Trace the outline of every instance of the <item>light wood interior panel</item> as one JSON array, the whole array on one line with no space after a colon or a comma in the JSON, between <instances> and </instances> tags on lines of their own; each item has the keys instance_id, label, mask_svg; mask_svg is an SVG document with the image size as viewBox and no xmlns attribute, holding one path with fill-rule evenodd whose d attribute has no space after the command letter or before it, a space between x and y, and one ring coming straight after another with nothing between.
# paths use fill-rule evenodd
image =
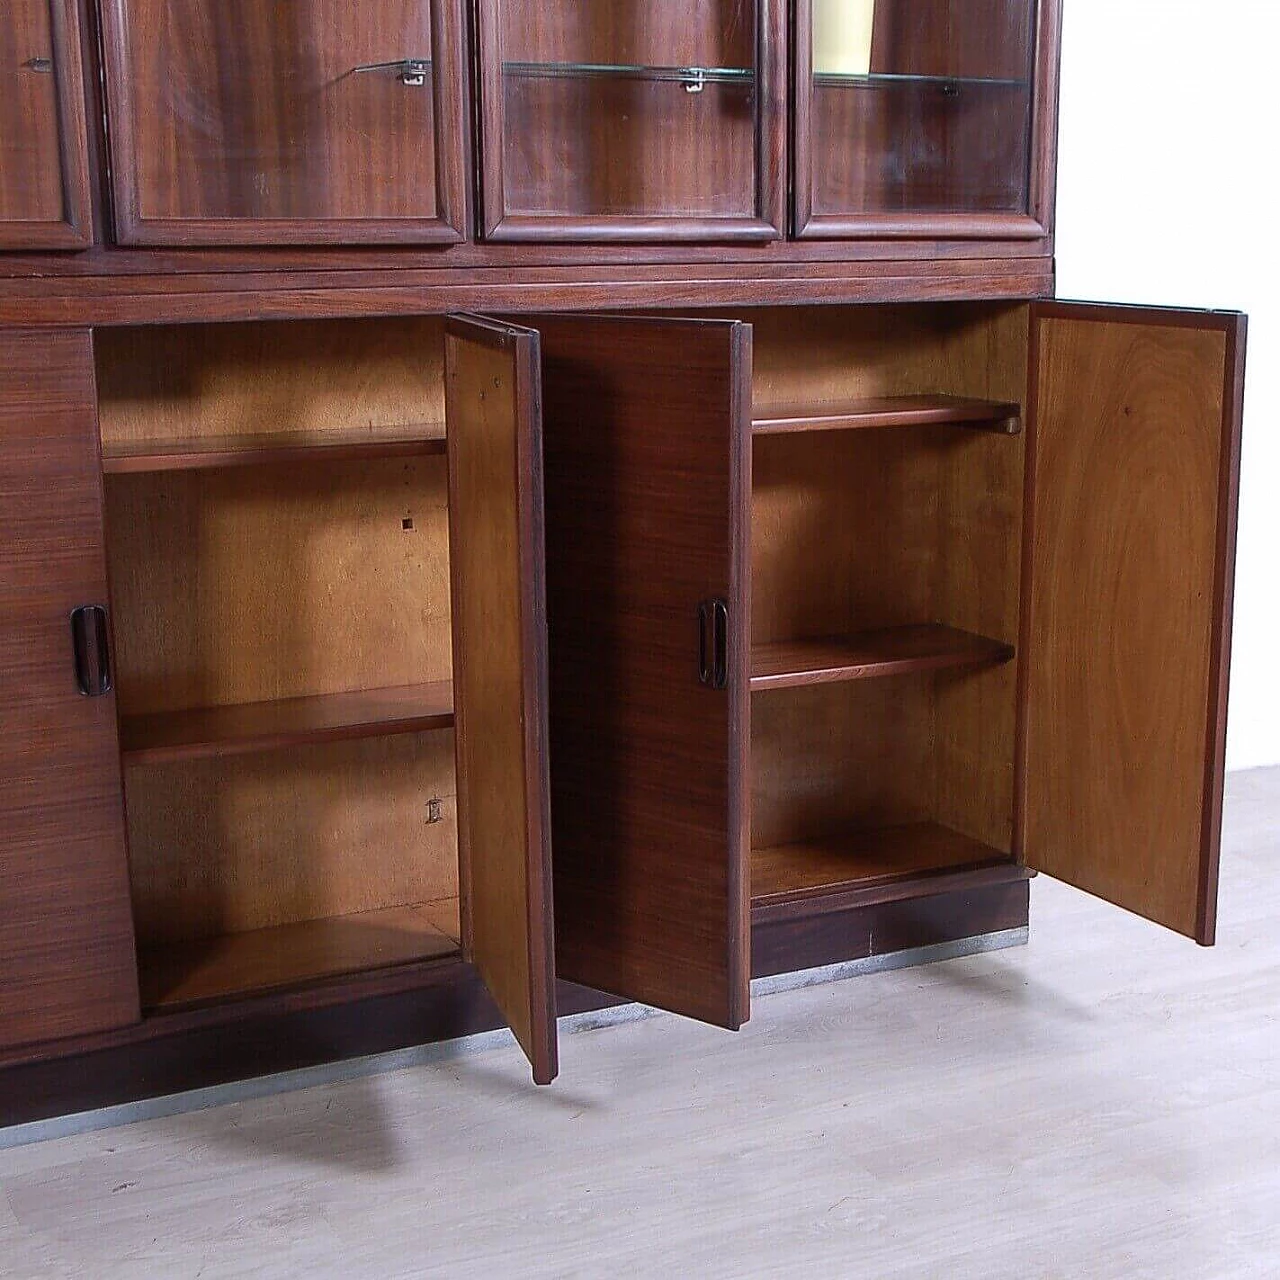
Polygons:
<instances>
[{"instance_id":1,"label":"light wood interior panel","mask_svg":"<svg viewBox=\"0 0 1280 1280\"><path fill-rule=\"evenodd\" d=\"M537 338L533 333L481 321L450 321L446 350L451 526L455 548L452 569L458 661L455 677L455 711L466 948L533 1065L535 1082L546 1084L556 1075L547 702L545 563L542 528L542 452Z\"/></svg>"},{"instance_id":2,"label":"light wood interior panel","mask_svg":"<svg viewBox=\"0 0 1280 1280\"><path fill-rule=\"evenodd\" d=\"M131 766L126 773L132 891L137 934L142 947L182 943L287 924L456 898L458 893L453 738L448 730L158 766Z\"/></svg>"},{"instance_id":3,"label":"light wood interior panel","mask_svg":"<svg viewBox=\"0 0 1280 1280\"><path fill-rule=\"evenodd\" d=\"M439 317L102 329L94 333L103 445L228 437L333 435L349 439L354 432L397 434L397 429L433 425L426 435L444 436L443 321Z\"/></svg>"},{"instance_id":4,"label":"light wood interior panel","mask_svg":"<svg viewBox=\"0 0 1280 1280\"><path fill-rule=\"evenodd\" d=\"M107 523L120 703L124 715L414 684L451 678L450 597L448 570L447 467L439 457L111 477L107 487Z\"/></svg>"},{"instance_id":5,"label":"light wood interior panel","mask_svg":"<svg viewBox=\"0 0 1280 1280\"><path fill-rule=\"evenodd\" d=\"M961 427L922 426L758 437L754 447L752 643L840 635L869 628L942 623L1010 645L1017 644L1024 453L1022 437L970 432ZM934 821L1007 852L1012 846L1016 661L976 672L913 675L846 688L770 692L753 698L753 845L783 844L853 827ZM957 395L1023 404L1026 397L1027 310L1024 306L952 305L945 306L826 308L750 313L755 329L754 413L899 395Z\"/></svg>"},{"instance_id":6,"label":"light wood interior panel","mask_svg":"<svg viewBox=\"0 0 1280 1280\"><path fill-rule=\"evenodd\" d=\"M1033 413L1034 505L1027 638L1025 856L1028 864L1207 944L1214 934L1218 836L1212 791L1220 784L1222 733L1215 637L1230 606L1231 472L1243 324L1234 316L1052 307L1038 320L1037 395Z\"/></svg>"}]
</instances>

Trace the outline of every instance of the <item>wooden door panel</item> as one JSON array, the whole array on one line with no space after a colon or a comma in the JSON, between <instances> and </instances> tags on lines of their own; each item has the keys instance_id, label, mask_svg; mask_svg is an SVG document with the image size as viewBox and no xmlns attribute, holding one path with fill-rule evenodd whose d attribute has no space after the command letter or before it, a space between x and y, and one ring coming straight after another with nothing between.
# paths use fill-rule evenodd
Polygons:
<instances>
[{"instance_id":1,"label":"wooden door panel","mask_svg":"<svg viewBox=\"0 0 1280 1280\"><path fill-rule=\"evenodd\" d=\"M459 849L464 952L477 967L532 1064L537 1083L550 1083L557 1071L547 746L547 676L538 345L536 333L478 318L451 317L446 327L446 396Z\"/></svg>"},{"instance_id":2,"label":"wooden door panel","mask_svg":"<svg viewBox=\"0 0 1280 1280\"><path fill-rule=\"evenodd\" d=\"M9 0L0 21L0 249L79 248L90 243L89 185L78 7L74 0Z\"/></svg>"},{"instance_id":3,"label":"wooden door panel","mask_svg":"<svg viewBox=\"0 0 1280 1280\"><path fill-rule=\"evenodd\" d=\"M91 344L88 332L0 331L0 725L0 1046L78 1035L128 1024L140 1016L128 878L115 696L85 697L76 688L70 615L79 605L108 603Z\"/></svg>"},{"instance_id":4,"label":"wooden door panel","mask_svg":"<svg viewBox=\"0 0 1280 1280\"><path fill-rule=\"evenodd\" d=\"M543 357L551 691L551 749L558 974L576 982L731 1028L747 1020L749 1002L746 765L749 714L748 519L750 486L750 328L733 323L591 317L538 319ZM729 610L723 689L699 681L699 606L718 599Z\"/></svg>"},{"instance_id":5,"label":"wooden door panel","mask_svg":"<svg viewBox=\"0 0 1280 1280\"><path fill-rule=\"evenodd\" d=\"M360 6L334 0L110 0L103 9L106 79L119 236L125 243L162 244L455 242L465 238L467 225L466 90L461 0L375 0Z\"/></svg>"},{"instance_id":6,"label":"wooden door panel","mask_svg":"<svg viewBox=\"0 0 1280 1280\"><path fill-rule=\"evenodd\" d=\"M1214 939L1246 321L1243 316L1045 303L1033 306L1022 666L1019 850L1028 864L1208 945Z\"/></svg>"}]
</instances>

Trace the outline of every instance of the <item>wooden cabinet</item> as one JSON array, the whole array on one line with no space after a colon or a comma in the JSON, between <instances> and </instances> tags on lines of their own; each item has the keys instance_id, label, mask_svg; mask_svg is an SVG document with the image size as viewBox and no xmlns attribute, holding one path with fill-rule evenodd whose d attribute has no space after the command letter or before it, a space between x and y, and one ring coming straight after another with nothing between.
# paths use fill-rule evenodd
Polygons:
<instances>
[{"instance_id":1,"label":"wooden cabinet","mask_svg":"<svg viewBox=\"0 0 1280 1280\"><path fill-rule=\"evenodd\" d=\"M794 232L802 238L859 237L1039 237L1049 226L1051 198L1044 160L1051 148L1053 64L1040 55L1056 46L1056 5L1029 0L798 0L795 10Z\"/></svg>"},{"instance_id":2,"label":"wooden cabinet","mask_svg":"<svg viewBox=\"0 0 1280 1280\"><path fill-rule=\"evenodd\" d=\"M1050 301L1058 3L1004 0L521 3L102 0L106 132L119 245L0 263L0 364L0 1122L509 1025L543 1084L558 1073L556 1014L631 999L732 1029L751 1016L749 978L1022 928L1036 868L1208 945L1214 934L1245 324L1236 314L1084 307ZM0 31L16 86L0 107L0 237L24 250L80 244L90 224L74 6L20 3Z\"/></svg>"},{"instance_id":3,"label":"wooden cabinet","mask_svg":"<svg viewBox=\"0 0 1280 1280\"><path fill-rule=\"evenodd\" d=\"M0 682L0 1047L77 1036L136 1022L139 1012L111 666L98 657L107 648L107 588L90 335L86 332L45 333L7 330L0 340ZM73 628L73 612L83 608L96 611Z\"/></svg>"},{"instance_id":4,"label":"wooden cabinet","mask_svg":"<svg viewBox=\"0 0 1280 1280\"><path fill-rule=\"evenodd\" d=\"M383 0L355 6L334 0L291 0L266 6L251 0L103 0L106 87L118 237L126 244L452 243L467 235L467 87L462 0Z\"/></svg>"},{"instance_id":5,"label":"wooden cabinet","mask_svg":"<svg viewBox=\"0 0 1280 1280\"><path fill-rule=\"evenodd\" d=\"M484 233L492 240L767 240L783 235L785 194L786 27L783 0L744 0L727 5L715 0L661 0L641 5L628 0L529 2L525 0L479 0L477 21Z\"/></svg>"},{"instance_id":6,"label":"wooden cabinet","mask_svg":"<svg viewBox=\"0 0 1280 1280\"><path fill-rule=\"evenodd\" d=\"M75 0L12 0L0 21L0 249L83 248L92 239L82 62L78 9Z\"/></svg>"}]
</instances>

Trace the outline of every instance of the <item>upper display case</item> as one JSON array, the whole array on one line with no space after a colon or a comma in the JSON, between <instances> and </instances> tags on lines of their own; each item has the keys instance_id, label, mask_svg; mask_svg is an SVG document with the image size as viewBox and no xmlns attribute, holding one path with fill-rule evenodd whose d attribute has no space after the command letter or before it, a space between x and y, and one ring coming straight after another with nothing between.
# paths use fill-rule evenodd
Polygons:
<instances>
[{"instance_id":1,"label":"upper display case","mask_svg":"<svg viewBox=\"0 0 1280 1280\"><path fill-rule=\"evenodd\" d=\"M769 240L784 234L785 0L478 0L483 229L490 240Z\"/></svg>"},{"instance_id":2,"label":"upper display case","mask_svg":"<svg viewBox=\"0 0 1280 1280\"><path fill-rule=\"evenodd\" d=\"M802 238L881 237L1038 237L1046 234L1052 197L1040 162L1045 110L1037 101L1038 84L1051 100L1045 75L1037 76L1037 50L1055 45L1044 38L1057 6L1030 0L797 0L795 16L794 234Z\"/></svg>"},{"instance_id":3,"label":"upper display case","mask_svg":"<svg viewBox=\"0 0 1280 1280\"><path fill-rule=\"evenodd\" d=\"M107 0L103 9L106 79L118 237L129 244L376 243L449 243L465 239L468 220L463 0L375 0L357 5L335 0Z\"/></svg>"},{"instance_id":4,"label":"upper display case","mask_svg":"<svg viewBox=\"0 0 1280 1280\"><path fill-rule=\"evenodd\" d=\"M83 84L77 8L73 0L9 0L0 19L0 249L82 248L91 241Z\"/></svg>"}]
</instances>

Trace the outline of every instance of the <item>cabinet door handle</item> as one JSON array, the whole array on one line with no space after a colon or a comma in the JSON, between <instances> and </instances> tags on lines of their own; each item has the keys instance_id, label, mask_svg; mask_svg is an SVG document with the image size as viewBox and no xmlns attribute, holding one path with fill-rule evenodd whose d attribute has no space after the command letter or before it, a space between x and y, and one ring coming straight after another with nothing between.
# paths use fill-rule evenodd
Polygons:
<instances>
[{"instance_id":1,"label":"cabinet door handle","mask_svg":"<svg viewBox=\"0 0 1280 1280\"><path fill-rule=\"evenodd\" d=\"M699 634L699 649L698 666L700 682L713 689L722 690L728 686L728 638L729 616L727 603L723 599L713 598L700 603L698 610Z\"/></svg>"},{"instance_id":2,"label":"cabinet door handle","mask_svg":"<svg viewBox=\"0 0 1280 1280\"><path fill-rule=\"evenodd\" d=\"M106 609L98 605L87 605L76 608L71 615L71 624L76 682L81 694L88 697L99 697L110 693L113 687L111 669Z\"/></svg>"}]
</instances>

